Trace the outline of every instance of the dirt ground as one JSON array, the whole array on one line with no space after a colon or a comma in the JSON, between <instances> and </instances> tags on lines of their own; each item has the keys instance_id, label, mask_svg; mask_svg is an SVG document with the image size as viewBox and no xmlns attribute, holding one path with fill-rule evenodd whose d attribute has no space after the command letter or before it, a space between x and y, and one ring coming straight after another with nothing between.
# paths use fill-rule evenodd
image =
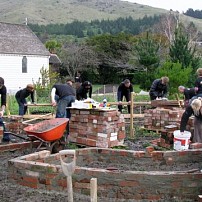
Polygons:
<instances>
[{"instance_id":1,"label":"dirt ground","mask_svg":"<svg viewBox=\"0 0 202 202\"><path fill-rule=\"evenodd\" d=\"M15 184L10 182L8 178L8 170L7 172L8 164L8 160L20 156L22 156L33 152L31 150L19 151L15 151L5 152L1 152L0 155L0 202L14 202L12 201L20 202L67 202L67 192L48 191L44 190L34 189ZM160 136L153 133L138 131L136 129L136 136L134 140L126 139L124 143L125 147L118 147L118 149L126 149L139 151L143 151L151 144L151 140L155 140ZM90 202L90 196L81 195L81 194L74 193L74 202ZM136 202L133 200L122 200L103 198L98 198L98 202ZM12 140L18 142L25 141L17 137L11 135ZM97 166L102 167L102 166L106 167L105 165L101 165L95 162L91 167ZM128 170L125 168L116 168L121 169ZM193 168L189 166L189 170ZM125 129L128 130L128 128Z\"/></svg>"},{"instance_id":2,"label":"dirt ground","mask_svg":"<svg viewBox=\"0 0 202 202\"><path fill-rule=\"evenodd\" d=\"M59 202L66 202L67 200L67 192L64 192L50 191L34 189L18 185L10 182L8 178L8 173L7 169L8 165L8 160L16 157L28 154L32 151L28 150L24 151L19 151L15 150L17 151L4 152L0 153L0 201L3 202ZM158 137L156 135L152 135L146 134L148 135L136 137L136 141L128 140L125 141L126 149L141 151L144 151L146 146L151 142L151 140L155 139ZM90 196L81 195L81 194L74 193L74 202L90 202ZM103 198L98 198L98 202L136 202L133 200L123 200ZM193 169L192 165L188 165L188 166L184 166L188 169ZM99 162L98 162L97 166L102 167ZM93 166L96 166L96 163L94 163ZM123 169L126 170L125 166ZM177 169L180 170L180 168ZM172 200L169 201L172 202ZM175 202L177 202L176 199ZM121 169L123 168L118 168Z\"/></svg>"},{"instance_id":3,"label":"dirt ground","mask_svg":"<svg viewBox=\"0 0 202 202\"><path fill-rule=\"evenodd\" d=\"M30 149L25 151L21 151L4 152L0 153L0 201L3 202L41 202L66 202L67 200L67 193L63 192L50 191L42 190L38 190L18 185L10 182L8 178L8 174L7 170L8 164L8 160L10 159L30 153ZM126 141L126 145L128 145L128 148L136 150L142 150L146 149L143 146L144 142L148 144L148 140L142 140L144 139L137 141L137 143L132 142L128 140ZM77 194L75 192L74 197L74 202L86 202L90 201L90 197L88 196ZM125 200L118 200L112 199L100 198L99 197L98 202L118 202L127 201ZM11 136L15 140L19 141L19 139ZM128 199L127 202L129 201Z\"/></svg>"}]
</instances>

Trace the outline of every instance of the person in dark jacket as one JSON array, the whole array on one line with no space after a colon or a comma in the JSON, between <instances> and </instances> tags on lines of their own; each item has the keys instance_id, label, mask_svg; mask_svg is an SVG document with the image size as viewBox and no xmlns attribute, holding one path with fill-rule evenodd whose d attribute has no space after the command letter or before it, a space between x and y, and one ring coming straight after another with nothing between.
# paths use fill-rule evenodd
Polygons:
<instances>
[{"instance_id":1,"label":"person in dark jacket","mask_svg":"<svg viewBox=\"0 0 202 202\"><path fill-rule=\"evenodd\" d=\"M196 95L191 98L189 102L190 103L195 99L199 97L202 97L202 68L198 68L196 72L198 76L195 82Z\"/></svg>"},{"instance_id":2,"label":"person in dark jacket","mask_svg":"<svg viewBox=\"0 0 202 202\"><path fill-rule=\"evenodd\" d=\"M122 105L121 103L123 99L124 96L127 102L129 102L131 101L131 92L133 92L133 87L129 79L125 79L119 86L117 92L117 96L119 104L118 107L118 111L122 112ZM130 105L127 105L128 111L129 114L130 112Z\"/></svg>"},{"instance_id":3,"label":"person in dark jacket","mask_svg":"<svg viewBox=\"0 0 202 202\"><path fill-rule=\"evenodd\" d=\"M158 98L162 98L166 97L168 92L168 88L169 78L167 77L161 77L163 78L154 80L152 84L149 92L150 98L152 100L154 100Z\"/></svg>"},{"instance_id":4,"label":"person in dark jacket","mask_svg":"<svg viewBox=\"0 0 202 202\"><path fill-rule=\"evenodd\" d=\"M182 116L180 126L180 131L183 135L184 130L185 132L186 126L190 116L194 115L194 135L192 141L193 142L197 142L202 143L202 98L196 98L198 99L194 99L192 102L186 109Z\"/></svg>"},{"instance_id":5,"label":"person in dark jacket","mask_svg":"<svg viewBox=\"0 0 202 202\"><path fill-rule=\"evenodd\" d=\"M196 99L198 97L202 97L202 68L198 68L196 72L198 76L198 77L195 82L195 88L197 88L197 92Z\"/></svg>"},{"instance_id":6,"label":"person in dark jacket","mask_svg":"<svg viewBox=\"0 0 202 202\"><path fill-rule=\"evenodd\" d=\"M196 96L197 88L186 88L183 86L179 86L178 89L178 91L184 95L184 106L187 107L190 103L190 99L195 96Z\"/></svg>"},{"instance_id":7,"label":"person in dark jacket","mask_svg":"<svg viewBox=\"0 0 202 202\"><path fill-rule=\"evenodd\" d=\"M26 105L27 103L26 98L29 96L31 96L31 102L34 103L34 85L30 84L28 84L26 88L22 89L21 89L18 91L17 92L15 95L15 97L18 103L19 107L19 115L22 115L22 117L25 113L26 115L27 109L27 105Z\"/></svg>"},{"instance_id":8,"label":"person in dark jacket","mask_svg":"<svg viewBox=\"0 0 202 202\"><path fill-rule=\"evenodd\" d=\"M82 83L80 87L76 90L76 99L79 100L87 99L88 95L90 99L92 96L92 84L88 81L86 81Z\"/></svg>"},{"instance_id":9,"label":"person in dark jacket","mask_svg":"<svg viewBox=\"0 0 202 202\"><path fill-rule=\"evenodd\" d=\"M82 83L82 81L81 72L79 71L77 71L75 75L75 82L78 83L76 82L81 83Z\"/></svg>"},{"instance_id":10,"label":"person in dark jacket","mask_svg":"<svg viewBox=\"0 0 202 202\"><path fill-rule=\"evenodd\" d=\"M51 98L52 106L56 106L57 104L56 117L57 118L70 118L71 116L70 111L71 110L66 107L71 107L72 102L76 101L75 100L75 96L76 94L75 90L72 85L72 82L68 79L66 82L66 84L57 84L53 85L51 92ZM56 100L57 97L57 102Z\"/></svg>"},{"instance_id":11,"label":"person in dark jacket","mask_svg":"<svg viewBox=\"0 0 202 202\"><path fill-rule=\"evenodd\" d=\"M0 88L1 102L0 117L3 117L6 107L6 101L7 89L5 85L4 84L4 80L1 76L0 78Z\"/></svg>"}]
</instances>

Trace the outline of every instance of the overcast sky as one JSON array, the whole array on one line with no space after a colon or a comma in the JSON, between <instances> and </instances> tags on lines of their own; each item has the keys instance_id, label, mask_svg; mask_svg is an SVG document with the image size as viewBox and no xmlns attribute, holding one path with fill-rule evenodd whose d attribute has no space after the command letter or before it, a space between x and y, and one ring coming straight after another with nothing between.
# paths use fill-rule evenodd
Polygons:
<instances>
[{"instance_id":1,"label":"overcast sky","mask_svg":"<svg viewBox=\"0 0 202 202\"><path fill-rule=\"evenodd\" d=\"M126 1L141 4L148 5L153 7L162 8L169 10L172 9L174 11L178 10L181 14L184 10L185 13L189 8L191 8L195 10L202 10L202 0L123 0L121 1Z\"/></svg>"}]
</instances>

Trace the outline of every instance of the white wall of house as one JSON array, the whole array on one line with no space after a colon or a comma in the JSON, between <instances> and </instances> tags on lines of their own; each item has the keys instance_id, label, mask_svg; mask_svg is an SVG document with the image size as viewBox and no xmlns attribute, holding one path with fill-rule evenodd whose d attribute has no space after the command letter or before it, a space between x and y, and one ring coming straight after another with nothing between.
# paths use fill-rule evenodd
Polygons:
<instances>
[{"instance_id":1,"label":"white wall of house","mask_svg":"<svg viewBox=\"0 0 202 202\"><path fill-rule=\"evenodd\" d=\"M42 67L46 68L47 70L49 67L49 56L19 55L6 55L0 54L0 77L3 77L5 81L5 85L7 88L8 93L12 94L13 93L14 93L21 88L25 88L27 84L31 84L36 83L41 76L40 71ZM22 73L22 60L23 56L27 56L27 73Z\"/></svg>"}]
</instances>

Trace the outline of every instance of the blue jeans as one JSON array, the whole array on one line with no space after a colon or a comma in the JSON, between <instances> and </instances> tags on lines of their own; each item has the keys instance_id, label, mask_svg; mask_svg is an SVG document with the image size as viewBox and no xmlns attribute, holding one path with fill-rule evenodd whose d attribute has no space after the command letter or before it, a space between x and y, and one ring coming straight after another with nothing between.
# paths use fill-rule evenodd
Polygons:
<instances>
[{"instance_id":1,"label":"blue jeans","mask_svg":"<svg viewBox=\"0 0 202 202\"><path fill-rule=\"evenodd\" d=\"M71 115L70 113L70 109L66 108L69 107L71 107L71 103L74 102L75 102L75 96L70 95L68 96L63 97L59 99L58 98L57 105L56 118L69 118L70 120ZM69 120L68 122L66 128L66 132L68 136L69 134Z\"/></svg>"},{"instance_id":2,"label":"blue jeans","mask_svg":"<svg viewBox=\"0 0 202 202\"><path fill-rule=\"evenodd\" d=\"M27 108L27 106L23 105L27 103L25 98L23 99L16 98L17 101L19 106L19 115L23 115L26 114Z\"/></svg>"},{"instance_id":3,"label":"blue jeans","mask_svg":"<svg viewBox=\"0 0 202 202\"><path fill-rule=\"evenodd\" d=\"M75 96L71 95L63 97L58 100L57 105L56 118L70 118L71 116L70 111L71 110L66 107L71 107L71 103L75 101Z\"/></svg>"}]
</instances>

